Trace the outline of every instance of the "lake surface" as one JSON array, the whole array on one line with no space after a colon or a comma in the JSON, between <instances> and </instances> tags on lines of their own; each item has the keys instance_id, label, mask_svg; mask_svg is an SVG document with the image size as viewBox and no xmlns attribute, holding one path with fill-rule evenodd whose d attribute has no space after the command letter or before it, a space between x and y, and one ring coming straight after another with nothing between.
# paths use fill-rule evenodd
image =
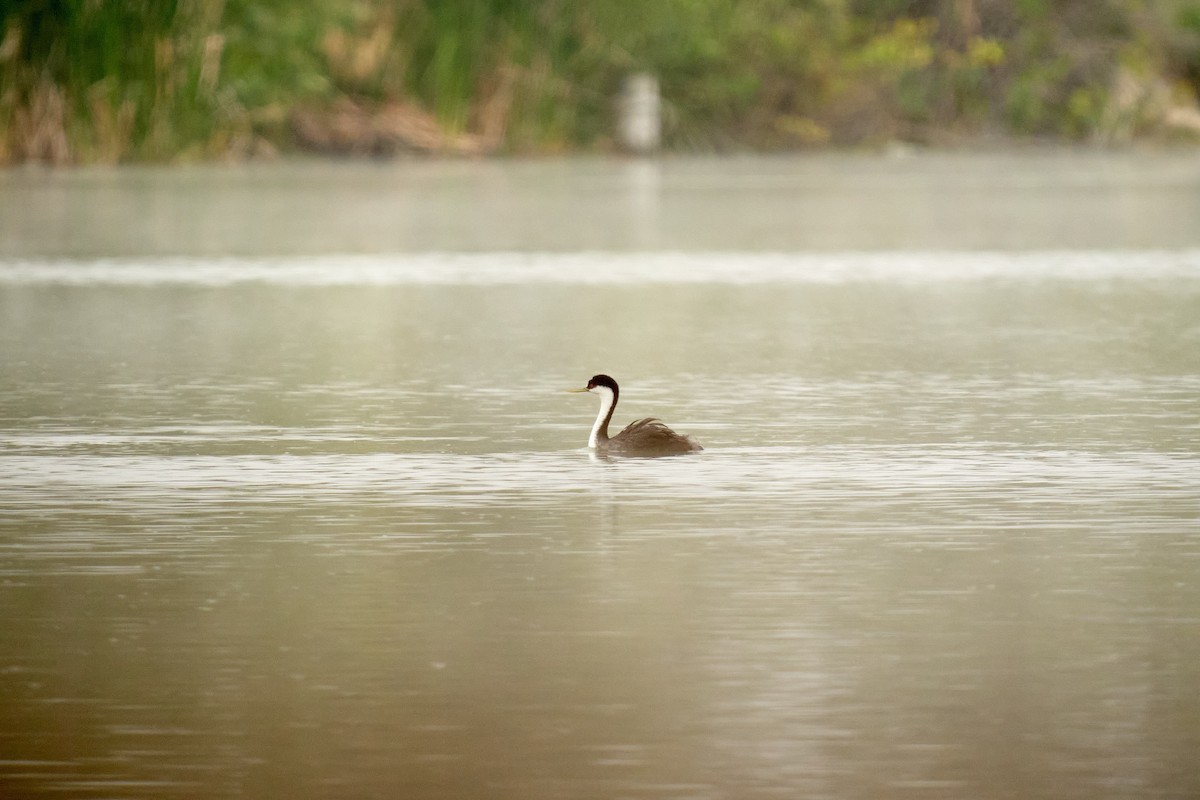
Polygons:
<instances>
[{"instance_id":1,"label":"lake surface","mask_svg":"<svg viewBox=\"0 0 1200 800\"><path fill-rule=\"evenodd\" d=\"M1200 794L1200 155L1031 153L1018 155L635 161L429 162L0 173L0 796L106 798L1193 798ZM602 460L584 448L598 399L563 393L602 371L622 382L617 424L653 414L704 442L705 452L683 458Z\"/></svg>"}]
</instances>

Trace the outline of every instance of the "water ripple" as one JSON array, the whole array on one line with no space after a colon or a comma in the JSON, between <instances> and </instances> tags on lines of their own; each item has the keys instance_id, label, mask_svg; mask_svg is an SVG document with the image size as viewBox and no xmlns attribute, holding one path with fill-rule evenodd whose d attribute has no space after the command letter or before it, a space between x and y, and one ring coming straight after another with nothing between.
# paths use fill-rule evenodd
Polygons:
<instances>
[{"instance_id":1,"label":"water ripple","mask_svg":"<svg viewBox=\"0 0 1200 800\"><path fill-rule=\"evenodd\" d=\"M582 451L477 455L422 453L201 456L11 455L0 457L0 501L9 516L21 509L54 512L88 503L165 510L242 500L257 506L273 503L319 503L349 499L383 504L479 506L507 502L557 503L570 494L613 495L625 503L729 503L752 506L787 501L793 514L813 504L843 501L886 503L902 498L921 498L928 502L969 504L984 501L1055 502L1082 506L1118 494L1145 500L1194 492L1200 498L1200 460L1191 455L1154 452L1095 453L1064 450L983 449L956 445L939 447L851 446L730 448L679 459L598 461Z\"/></svg>"}]
</instances>

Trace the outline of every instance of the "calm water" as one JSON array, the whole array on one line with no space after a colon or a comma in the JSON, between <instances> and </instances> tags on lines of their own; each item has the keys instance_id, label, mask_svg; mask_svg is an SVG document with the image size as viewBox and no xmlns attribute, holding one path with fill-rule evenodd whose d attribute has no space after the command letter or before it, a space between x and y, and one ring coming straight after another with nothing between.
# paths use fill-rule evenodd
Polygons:
<instances>
[{"instance_id":1,"label":"calm water","mask_svg":"<svg viewBox=\"0 0 1200 800\"><path fill-rule=\"evenodd\" d=\"M0 795L105 798L1195 798L1200 792L1200 156L1039 155L878 159L325 165L0 175ZM598 461L584 449L597 398L563 393L603 370L623 383L617 422L654 414L705 443L703 454L675 459Z\"/></svg>"}]
</instances>

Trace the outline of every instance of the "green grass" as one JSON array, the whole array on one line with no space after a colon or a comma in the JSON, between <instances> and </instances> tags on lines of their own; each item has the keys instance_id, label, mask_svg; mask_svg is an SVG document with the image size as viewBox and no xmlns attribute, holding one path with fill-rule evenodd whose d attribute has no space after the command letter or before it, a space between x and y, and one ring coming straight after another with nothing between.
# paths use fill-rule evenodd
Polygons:
<instances>
[{"instance_id":1,"label":"green grass","mask_svg":"<svg viewBox=\"0 0 1200 800\"><path fill-rule=\"evenodd\" d=\"M0 162L169 161L237 156L292 147L291 118L299 108L324 108L347 99L368 110L395 101L423 108L451 135L503 122L506 152L544 152L611 148L613 98L628 73L644 70L658 75L664 96L667 146L679 149L778 148L869 144L895 138L936 141L999 132L1016 137L1092 138L1103 125L1115 73L1122 65L1137 64L1141 75L1166 82L1180 98L1200 89L1200 0L1038 0L931 3L908 0L706 0L610 0L604 3L571 3L561 0L333 0L299 5L287 0L2 0L0 9Z\"/></svg>"}]
</instances>

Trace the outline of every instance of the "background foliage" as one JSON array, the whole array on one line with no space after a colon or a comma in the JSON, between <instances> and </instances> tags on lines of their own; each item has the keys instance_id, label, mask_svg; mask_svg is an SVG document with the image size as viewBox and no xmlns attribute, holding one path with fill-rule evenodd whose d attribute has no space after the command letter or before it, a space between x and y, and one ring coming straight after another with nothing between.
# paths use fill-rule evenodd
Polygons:
<instances>
[{"instance_id":1,"label":"background foliage","mask_svg":"<svg viewBox=\"0 0 1200 800\"><path fill-rule=\"evenodd\" d=\"M360 121L399 107L449 137L481 133L485 150L536 152L610 148L614 99L626 75L641 70L658 75L664 96L667 147L694 150L875 145L892 141L951 144L1003 137L1119 141L1188 129L1165 123L1193 112L1200 87L1200 0L609 0L603 3L533 0L333 0L301 5L283 0L0 0L0 163L183 160L263 154L304 146L295 124L299 114L353 109ZM320 124L335 126L351 118L334 114Z\"/></svg>"}]
</instances>

